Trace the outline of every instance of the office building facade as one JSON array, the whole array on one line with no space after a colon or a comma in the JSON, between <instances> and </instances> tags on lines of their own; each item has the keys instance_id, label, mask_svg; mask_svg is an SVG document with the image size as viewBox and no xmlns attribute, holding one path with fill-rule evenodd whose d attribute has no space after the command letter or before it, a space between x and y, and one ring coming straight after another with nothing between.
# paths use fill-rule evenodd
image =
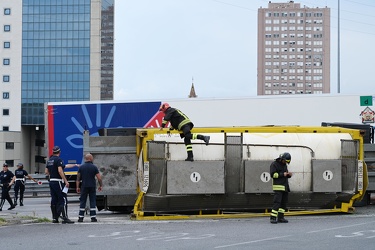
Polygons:
<instances>
[{"instance_id":1,"label":"office building facade","mask_svg":"<svg viewBox=\"0 0 375 250\"><path fill-rule=\"evenodd\" d=\"M1 0L0 5L1 15L0 22L2 28L0 37L1 47L0 51L1 63L0 67L3 115L0 121L1 133L18 133L19 140L16 144L19 148L14 154L0 149L0 161L6 161L12 165L20 161L32 166L43 162L45 156L43 151L44 139L45 109L43 105L47 102L64 102L74 101L113 100L113 32L114 0ZM11 141L12 136L5 136ZM110 52L105 51L110 48Z\"/></svg>"},{"instance_id":2,"label":"office building facade","mask_svg":"<svg viewBox=\"0 0 375 250\"><path fill-rule=\"evenodd\" d=\"M330 93L330 9L326 7L324 8L310 8L306 6L301 7L300 3L290 1L286 3L273 3L269 2L268 8L262 8L258 9L258 42L257 95L282 95Z\"/></svg>"}]
</instances>

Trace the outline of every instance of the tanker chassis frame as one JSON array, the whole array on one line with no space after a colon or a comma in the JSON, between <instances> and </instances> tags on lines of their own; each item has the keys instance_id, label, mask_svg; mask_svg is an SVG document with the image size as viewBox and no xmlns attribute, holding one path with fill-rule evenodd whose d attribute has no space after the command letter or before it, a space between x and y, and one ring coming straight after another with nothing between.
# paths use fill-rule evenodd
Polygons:
<instances>
[{"instance_id":1,"label":"tanker chassis frame","mask_svg":"<svg viewBox=\"0 0 375 250\"><path fill-rule=\"evenodd\" d=\"M98 166L103 178L104 186L102 194L98 193L97 205L99 210L103 209L115 211L121 210L132 211L132 218L138 220L149 220L211 218L241 218L269 216L273 198L272 183L268 174L270 164L278 153L287 151L292 153L292 162L290 168L302 168L295 173L295 181L290 184L295 190L290 193L290 204L286 215L295 215L325 213L351 213L355 210L353 204L363 198L368 184L367 167L364 161L363 135L360 130L337 127L264 126L249 127L194 128L192 132L212 136L208 146L202 143L193 143L195 162L185 162L186 153L184 144L176 131L136 128L133 134L110 136L110 128L104 136L89 136L86 130L84 136L84 153L91 152L94 156L94 163ZM325 147L332 148L332 157L328 159ZM190 179L197 174L200 181ZM332 177L322 180L324 174ZM298 180L308 179L306 183Z\"/></svg>"}]
</instances>

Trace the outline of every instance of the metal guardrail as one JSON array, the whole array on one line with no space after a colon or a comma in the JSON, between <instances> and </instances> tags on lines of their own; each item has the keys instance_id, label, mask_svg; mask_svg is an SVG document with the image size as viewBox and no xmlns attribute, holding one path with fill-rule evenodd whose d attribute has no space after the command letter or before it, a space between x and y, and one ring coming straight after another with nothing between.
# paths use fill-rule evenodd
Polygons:
<instances>
[{"instance_id":1,"label":"metal guardrail","mask_svg":"<svg viewBox=\"0 0 375 250\"><path fill-rule=\"evenodd\" d=\"M32 196L33 197L50 195L50 191L49 187L48 180L46 179L44 174L31 174L29 175L43 184L39 185L39 184L33 181L26 178L25 185L24 197L28 197ZM10 191L11 196L13 199L14 195L14 185L13 185Z\"/></svg>"}]
</instances>

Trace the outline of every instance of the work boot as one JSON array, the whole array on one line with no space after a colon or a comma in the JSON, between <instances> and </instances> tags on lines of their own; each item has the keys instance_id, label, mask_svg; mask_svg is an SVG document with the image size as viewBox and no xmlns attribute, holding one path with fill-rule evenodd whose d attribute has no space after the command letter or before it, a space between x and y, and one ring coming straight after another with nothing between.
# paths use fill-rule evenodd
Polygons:
<instances>
[{"instance_id":1,"label":"work boot","mask_svg":"<svg viewBox=\"0 0 375 250\"><path fill-rule=\"evenodd\" d=\"M187 153L188 155L186 159L184 160L187 161L192 161L190 162L194 161L193 156L193 152L192 151L188 151Z\"/></svg>"},{"instance_id":2,"label":"work boot","mask_svg":"<svg viewBox=\"0 0 375 250\"><path fill-rule=\"evenodd\" d=\"M277 224L277 218L273 216L270 217L270 222L273 224Z\"/></svg>"},{"instance_id":3,"label":"work boot","mask_svg":"<svg viewBox=\"0 0 375 250\"><path fill-rule=\"evenodd\" d=\"M83 217L79 217L78 222L83 222Z\"/></svg>"},{"instance_id":4,"label":"work boot","mask_svg":"<svg viewBox=\"0 0 375 250\"><path fill-rule=\"evenodd\" d=\"M51 207L52 216L53 218L52 223L59 223L58 217L56 209L56 207L57 206L53 205Z\"/></svg>"},{"instance_id":5,"label":"work boot","mask_svg":"<svg viewBox=\"0 0 375 250\"><path fill-rule=\"evenodd\" d=\"M97 222L97 219L94 217L92 217L91 220L91 222Z\"/></svg>"},{"instance_id":6,"label":"work boot","mask_svg":"<svg viewBox=\"0 0 375 250\"><path fill-rule=\"evenodd\" d=\"M68 218L66 216L64 219L63 217L62 224L73 224L75 223Z\"/></svg>"},{"instance_id":7,"label":"work boot","mask_svg":"<svg viewBox=\"0 0 375 250\"><path fill-rule=\"evenodd\" d=\"M14 206L17 206L17 202L18 198L14 198Z\"/></svg>"},{"instance_id":8,"label":"work boot","mask_svg":"<svg viewBox=\"0 0 375 250\"><path fill-rule=\"evenodd\" d=\"M288 223L288 219L287 221L284 217L279 217L277 222L282 223Z\"/></svg>"},{"instance_id":9,"label":"work boot","mask_svg":"<svg viewBox=\"0 0 375 250\"><path fill-rule=\"evenodd\" d=\"M15 208L16 207L13 203L12 199L10 198L8 199L7 199L10 205L11 206L7 209L10 210L11 210Z\"/></svg>"},{"instance_id":10,"label":"work boot","mask_svg":"<svg viewBox=\"0 0 375 250\"><path fill-rule=\"evenodd\" d=\"M23 206L23 200L20 200L20 206Z\"/></svg>"},{"instance_id":11,"label":"work boot","mask_svg":"<svg viewBox=\"0 0 375 250\"><path fill-rule=\"evenodd\" d=\"M74 222L69 219L67 215L67 211L66 213L64 209L62 212L62 224L74 224Z\"/></svg>"},{"instance_id":12,"label":"work boot","mask_svg":"<svg viewBox=\"0 0 375 250\"><path fill-rule=\"evenodd\" d=\"M204 139L203 139L206 145L208 145L209 144L210 136L204 136Z\"/></svg>"}]
</instances>

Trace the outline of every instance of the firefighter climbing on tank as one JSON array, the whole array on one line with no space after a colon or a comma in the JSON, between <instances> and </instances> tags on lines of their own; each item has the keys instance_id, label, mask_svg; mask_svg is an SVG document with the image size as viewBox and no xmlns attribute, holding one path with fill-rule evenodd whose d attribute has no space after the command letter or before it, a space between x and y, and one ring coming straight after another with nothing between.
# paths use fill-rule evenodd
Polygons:
<instances>
[{"instance_id":1,"label":"firefighter climbing on tank","mask_svg":"<svg viewBox=\"0 0 375 250\"><path fill-rule=\"evenodd\" d=\"M164 113L164 117L161 126L160 131L166 126L169 121L171 125L170 130L177 129L180 133L181 138L184 138L184 143L186 147L187 153L187 157L184 161L194 161L192 143L191 145L191 140L198 139L203 140L207 146L209 144L210 136L205 136L198 134L192 134L191 131L194 125L186 115L179 110L171 107L168 103L163 103L158 110Z\"/></svg>"},{"instance_id":2,"label":"firefighter climbing on tank","mask_svg":"<svg viewBox=\"0 0 375 250\"><path fill-rule=\"evenodd\" d=\"M270 174L272 178L273 182L273 189L274 193L273 205L270 218L270 222L273 224L280 223L289 223L284 217L284 213L285 213L288 200L288 194L290 191L289 186L288 179L292 177L292 173L288 171L287 164L291 163L291 155L286 151L273 161L270 166Z\"/></svg>"}]
</instances>

